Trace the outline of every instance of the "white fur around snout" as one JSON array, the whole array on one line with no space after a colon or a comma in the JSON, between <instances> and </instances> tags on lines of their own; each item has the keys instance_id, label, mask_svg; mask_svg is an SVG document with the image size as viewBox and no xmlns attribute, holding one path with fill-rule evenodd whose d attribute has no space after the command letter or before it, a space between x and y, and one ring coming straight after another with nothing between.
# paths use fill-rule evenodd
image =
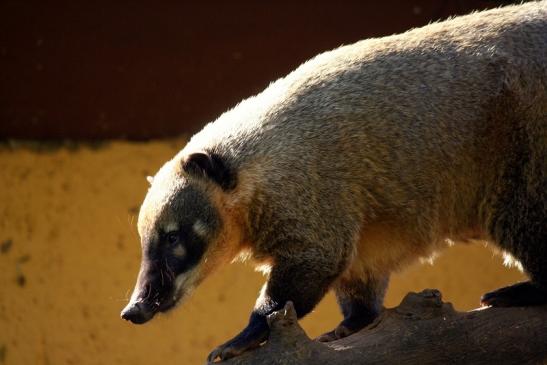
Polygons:
<instances>
[{"instance_id":1,"label":"white fur around snout","mask_svg":"<svg viewBox=\"0 0 547 365\"><path fill-rule=\"evenodd\" d=\"M178 304L185 300L193 290L195 286L195 282L197 278L197 273L195 269L179 275L175 277L174 287L175 285L173 298L176 302L178 299Z\"/></svg>"},{"instance_id":2,"label":"white fur around snout","mask_svg":"<svg viewBox=\"0 0 547 365\"><path fill-rule=\"evenodd\" d=\"M188 275L183 274L179 274L175 279L175 288L176 292L180 291L184 286L184 284L189 280Z\"/></svg>"}]
</instances>

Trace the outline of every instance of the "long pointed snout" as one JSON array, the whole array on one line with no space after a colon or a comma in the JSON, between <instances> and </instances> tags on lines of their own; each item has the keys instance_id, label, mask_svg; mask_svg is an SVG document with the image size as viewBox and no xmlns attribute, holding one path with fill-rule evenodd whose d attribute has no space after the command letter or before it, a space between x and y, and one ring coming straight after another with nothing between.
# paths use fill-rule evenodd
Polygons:
<instances>
[{"instance_id":1,"label":"long pointed snout","mask_svg":"<svg viewBox=\"0 0 547 365\"><path fill-rule=\"evenodd\" d=\"M129 321L135 324L142 324L148 321L154 316L155 312L151 310L142 302L136 302L132 301L121 311L121 318Z\"/></svg>"},{"instance_id":2,"label":"long pointed snout","mask_svg":"<svg viewBox=\"0 0 547 365\"><path fill-rule=\"evenodd\" d=\"M136 284L129 302L121 312L121 318L136 324L142 324L150 320L154 316L155 312L144 298L150 297L151 291L153 286L149 279L151 275L150 267L147 261L142 261Z\"/></svg>"},{"instance_id":3,"label":"long pointed snout","mask_svg":"<svg viewBox=\"0 0 547 365\"><path fill-rule=\"evenodd\" d=\"M170 302L165 299L171 297L172 288L169 284L170 282L161 274L162 268L157 266L158 263L144 259L141 263L141 267L138 275L136 284L129 302L121 312L121 318L136 324L141 324L145 323L153 318L155 314L161 311L165 305Z\"/></svg>"}]
</instances>

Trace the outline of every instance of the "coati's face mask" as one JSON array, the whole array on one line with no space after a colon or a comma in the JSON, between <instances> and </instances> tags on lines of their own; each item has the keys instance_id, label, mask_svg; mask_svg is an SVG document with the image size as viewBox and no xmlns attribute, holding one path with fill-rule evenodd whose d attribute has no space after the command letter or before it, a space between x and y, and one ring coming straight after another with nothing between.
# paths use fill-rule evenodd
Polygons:
<instances>
[{"instance_id":1,"label":"coati's face mask","mask_svg":"<svg viewBox=\"0 0 547 365\"><path fill-rule=\"evenodd\" d=\"M188 182L171 160L163 166L151 182L151 186L143 203L139 215L138 228L141 239L142 253L142 260L137 282L130 300L121 313L122 318L138 324L148 322L157 312L164 312L172 308L182 299L186 297L201 280L200 265L210 243L218 233L220 223L218 215L202 190Z\"/></svg>"}]
</instances>

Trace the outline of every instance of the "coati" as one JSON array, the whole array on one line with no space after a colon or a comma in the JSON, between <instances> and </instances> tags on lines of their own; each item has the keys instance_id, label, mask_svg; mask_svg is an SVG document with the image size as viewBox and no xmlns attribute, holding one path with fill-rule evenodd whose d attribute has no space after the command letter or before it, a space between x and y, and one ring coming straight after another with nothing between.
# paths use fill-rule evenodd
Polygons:
<instances>
[{"instance_id":1,"label":"coati","mask_svg":"<svg viewBox=\"0 0 547 365\"><path fill-rule=\"evenodd\" d=\"M136 286L122 318L141 324L183 300L214 268L243 254L268 270L268 277L244 331L209 354L209 362L231 358L266 341L270 332L265 317L291 300L300 318L310 312L330 288L335 290L344 318L338 327L318 339L328 341L347 336L369 324L380 312L390 273L441 248L447 240L458 242L477 239L491 242L520 262L531 280L484 294L482 303L498 307L547 304L547 1L542 1L485 11L436 23L398 35L366 40L318 55L256 95L243 101L191 138L190 142L155 175L139 213L138 228L142 243L142 262Z\"/></svg>"}]
</instances>

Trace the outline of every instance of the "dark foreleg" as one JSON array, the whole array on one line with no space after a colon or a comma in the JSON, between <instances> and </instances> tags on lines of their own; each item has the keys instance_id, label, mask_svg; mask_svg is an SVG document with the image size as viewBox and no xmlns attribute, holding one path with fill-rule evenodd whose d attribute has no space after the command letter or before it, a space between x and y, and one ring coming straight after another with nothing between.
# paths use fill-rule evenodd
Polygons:
<instances>
[{"instance_id":1,"label":"dark foreleg","mask_svg":"<svg viewBox=\"0 0 547 365\"><path fill-rule=\"evenodd\" d=\"M334 280L343 269L342 265L337 265L325 260L320 260L316 254L307 261L305 254L299 258L291 257L281 257L276 260L276 264L272 269L268 280L264 287L252 313L247 327L235 337L212 351L207 359L210 363L217 359L224 360L238 355L250 349L257 347L269 337L269 328L266 320L267 316L275 311L282 309L287 301L292 301L299 319L310 312L323 297Z\"/></svg>"}]
</instances>

